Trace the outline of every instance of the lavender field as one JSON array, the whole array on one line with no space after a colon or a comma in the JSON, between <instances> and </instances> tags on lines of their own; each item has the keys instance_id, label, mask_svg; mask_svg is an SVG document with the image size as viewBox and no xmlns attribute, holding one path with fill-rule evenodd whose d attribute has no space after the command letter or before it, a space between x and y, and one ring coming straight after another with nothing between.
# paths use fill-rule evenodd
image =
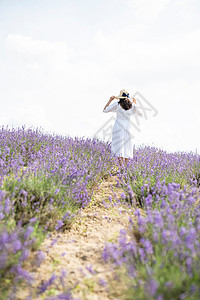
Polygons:
<instances>
[{"instance_id":1,"label":"lavender field","mask_svg":"<svg viewBox=\"0 0 200 300\"><path fill-rule=\"evenodd\" d=\"M142 215L137 207L135 211L136 222L130 218L131 240L128 241L126 232L122 230L119 238L118 243L110 243L106 245L103 255L105 261L112 260L120 267L125 266L127 274L120 279L125 282L126 289L122 291L123 295L122 299L154 299L158 300L173 299L200 299L200 188L200 156L190 153L180 153L168 154L158 149L145 147L145 148L134 151L134 157L129 167L123 176L119 175L125 191L124 198L133 205L141 207L145 210L145 216Z\"/></svg>"},{"instance_id":2,"label":"lavender field","mask_svg":"<svg viewBox=\"0 0 200 300\"><path fill-rule=\"evenodd\" d=\"M200 299L200 193L200 155L192 153L167 153L160 149L149 147L133 148L133 157L125 169L120 168L116 157L112 155L110 145L95 139L74 138L48 134L26 128L14 129L2 128L0 132L0 280L0 299L15 299L17 288L25 282L31 286L33 281L32 274L25 269L24 265L34 252L35 256L34 264L39 266L43 259L43 254L39 247L50 232L69 230L80 210L90 204L93 195L100 181L115 174L117 181L123 189L123 193L116 199L117 203L121 202L135 209L135 218L130 218L130 233L122 230L117 242L106 242L102 256L105 263L114 262L118 278L121 287L113 297L120 299L154 299L158 300L171 299ZM47 297L42 299L74 299L71 291L66 288L61 294ZM53 277L42 286L38 286L38 294L42 295L46 291L53 281ZM144 214L140 213L142 208Z\"/></svg>"},{"instance_id":3,"label":"lavender field","mask_svg":"<svg viewBox=\"0 0 200 300\"><path fill-rule=\"evenodd\" d=\"M35 251L39 249L41 243L49 231L58 230L69 228L80 208L86 206L90 201L95 186L103 176L105 176L111 169L115 160L111 155L108 145L89 139L83 139L48 135L37 131L22 129L15 130L1 129L0 134L0 216L1 223L0 228L0 294L2 299L8 297L7 293L11 288L15 294L15 282L19 283L24 280L31 283L32 278L30 274L23 269L23 264L29 257L31 251ZM41 253L38 251L37 263L42 257Z\"/></svg>"}]
</instances>

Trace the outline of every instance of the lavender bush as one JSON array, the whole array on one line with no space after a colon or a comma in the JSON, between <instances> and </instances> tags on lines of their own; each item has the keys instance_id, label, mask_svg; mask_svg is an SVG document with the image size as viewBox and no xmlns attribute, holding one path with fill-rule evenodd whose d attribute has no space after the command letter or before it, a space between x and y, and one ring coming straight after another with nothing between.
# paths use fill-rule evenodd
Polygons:
<instances>
[{"instance_id":1,"label":"lavender bush","mask_svg":"<svg viewBox=\"0 0 200 300\"><path fill-rule=\"evenodd\" d=\"M173 183L179 183L181 189L186 185L199 187L200 181L199 182L200 174L200 156L193 153L176 152L178 153L168 153L165 151L152 147L144 147L142 148L134 149L134 155L130 162L128 167L122 175L119 174L119 178L123 185L126 192L127 198L131 203L136 201L141 207L144 207L146 202L145 199L149 193L156 200L157 195L163 184Z\"/></svg>"},{"instance_id":2,"label":"lavender bush","mask_svg":"<svg viewBox=\"0 0 200 300\"><path fill-rule=\"evenodd\" d=\"M171 299L200 299L200 192L198 178L200 171L200 156L195 154L179 153L169 154L163 151L153 148L145 147L137 150L127 170L124 174L119 176L123 183L126 194L126 199L133 204L144 208L146 216L142 216L138 208L135 212L135 219L130 219L130 225L131 239L129 240L126 232L122 231L119 238L118 243L108 243L104 249L103 256L106 261L111 259L119 266L125 266L127 270L124 281L126 286L126 290L121 291L121 299L154 299L158 300Z\"/></svg>"},{"instance_id":3,"label":"lavender bush","mask_svg":"<svg viewBox=\"0 0 200 300\"><path fill-rule=\"evenodd\" d=\"M117 159L111 155L110 145L99 141L96 139L91 139L64 137L57 135L45 134L38 130L27 129L23 128L16 129L1 128L0 133L0 218L1 222L0 229L0 295L4 298L14 280L19 282L25 279L29 282L32 280L31 275L23 269L23 262L29 258L30 252L38 249L47 232L53 230L62 230L69 227L78 210L89 203L93 194L94 187L98 185L100 180L111 171Z\"/></svg>"}]
</instances>

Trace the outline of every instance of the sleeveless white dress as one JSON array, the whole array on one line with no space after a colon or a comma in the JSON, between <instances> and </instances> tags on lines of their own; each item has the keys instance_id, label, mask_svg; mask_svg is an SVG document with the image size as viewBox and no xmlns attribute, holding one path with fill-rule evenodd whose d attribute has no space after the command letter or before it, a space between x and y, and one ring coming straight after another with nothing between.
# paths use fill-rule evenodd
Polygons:
<instances>
[{"instance_id":1,"label":"sleeveless white dress","mask_svg":"<svg viewBox=\"0 0 200 300\"><path fill-rule=\"evenodd\" d=\"M114 126L112 132L112 138L111 149L118 157L131 158L133 157L133 139L134 137L132 133L131 117L134 113L135 114L142 117L142 113L137 110L135 103L132 103L132 108L128 110L124 110L118 102L114 103L109 105L103 112L107 113L110 112L116 112L116 118Z\"/></svg>"}]
</instances>

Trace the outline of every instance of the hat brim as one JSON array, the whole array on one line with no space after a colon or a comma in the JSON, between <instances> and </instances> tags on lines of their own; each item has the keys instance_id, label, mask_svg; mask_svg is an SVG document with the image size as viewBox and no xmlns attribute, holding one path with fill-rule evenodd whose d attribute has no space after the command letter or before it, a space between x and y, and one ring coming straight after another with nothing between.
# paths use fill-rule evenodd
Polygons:
<instances>
[{"instance_id":1,"label":"hat brim","mask_svg":"<svg viewBox=\"0 0 200 300\"><path fill-rule=\"evenodd\" d=\"M127 97L122 96L124 97L121 96L117 96L117 98L122 99L127 99L125 98L131 99Z\"/></svg>"}]
</instances>

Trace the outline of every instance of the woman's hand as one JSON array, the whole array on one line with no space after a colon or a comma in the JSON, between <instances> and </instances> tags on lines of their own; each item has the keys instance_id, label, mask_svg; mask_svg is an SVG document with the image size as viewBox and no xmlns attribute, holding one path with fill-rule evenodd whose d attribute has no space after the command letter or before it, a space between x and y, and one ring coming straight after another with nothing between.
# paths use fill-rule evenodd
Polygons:
<instances>
[{"instance_id":1,"label":"woman's hand","mask_svg":"<svg viewBox=\"0 0 200 300\"><path fill-rule=\"evenodd\" d=\"M134 99L133 97L132 100L135 104L137 104L136 101L135 97Z\"/></svg>"}]
</instances>

